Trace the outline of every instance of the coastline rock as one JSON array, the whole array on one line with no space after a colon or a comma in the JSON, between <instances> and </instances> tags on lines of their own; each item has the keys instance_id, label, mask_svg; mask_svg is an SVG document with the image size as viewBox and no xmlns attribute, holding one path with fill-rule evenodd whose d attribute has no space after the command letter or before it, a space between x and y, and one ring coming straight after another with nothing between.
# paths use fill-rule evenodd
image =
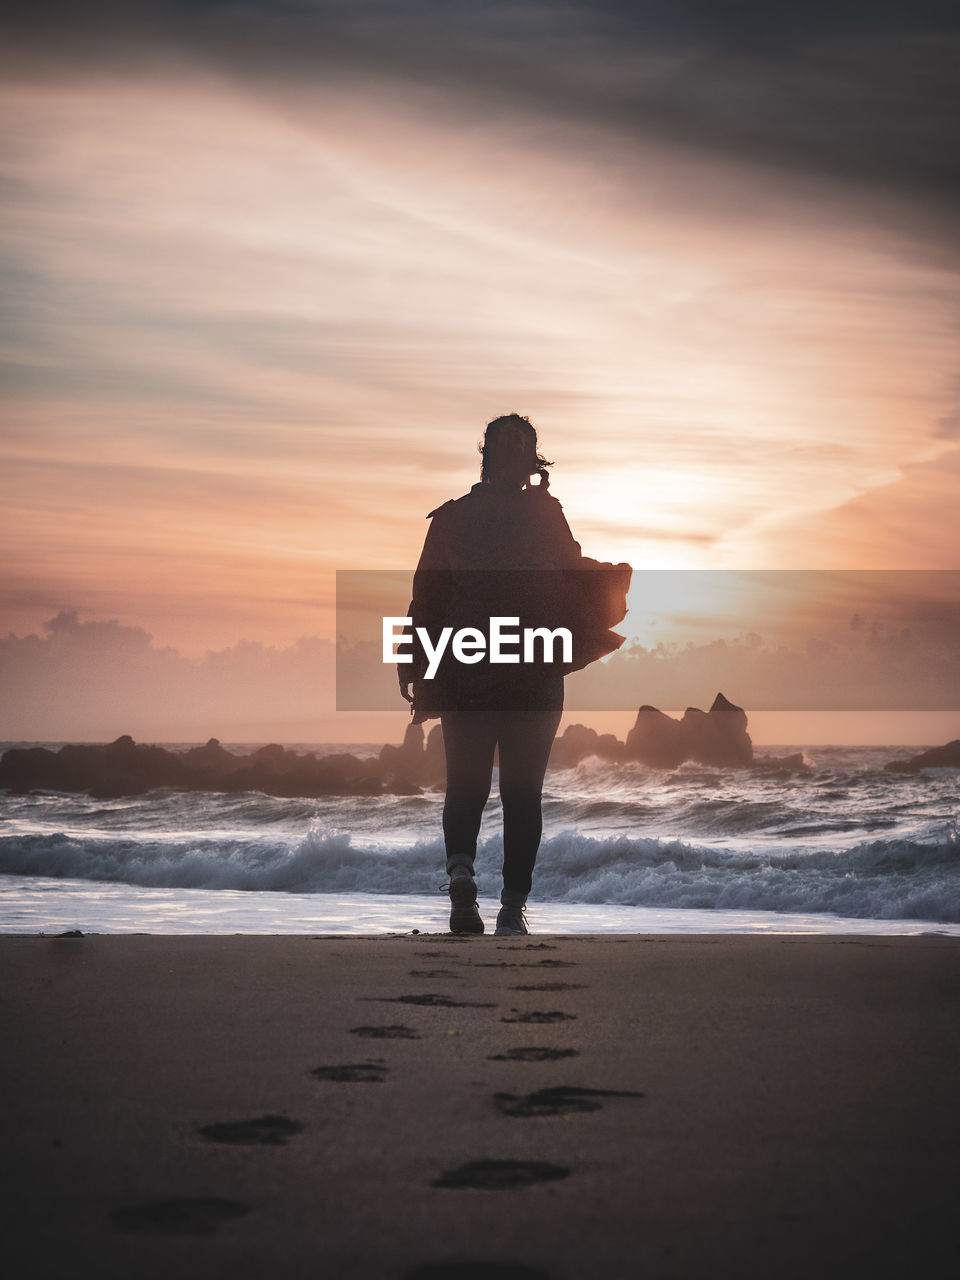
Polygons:
<instances>
[{"instance_id":1,"label":"coastline rock","mask_svg":"<svg viewBox=\"0 0 960 1280\"><path fill-rule=\"evenodd\" d=\"M0 763L0 784L18 794L22 794L32 789L55 790L72 790L66 764L59 754L46 748L35 747L31 748L14 748L5 752Z\"/></svg>"},{"instance_id":2,"label":"coastline rock","mask_svg":"<svg viewBox=\"0 0 960 1280\"><path fill-rule=\"evenodd\" d=\"M628 733L625 746L626 759L636 760L655 768L673 769L688 758L682 723L653 707L645 704L639 708L634 726Z\"/></svg>"},{"instance_id":3,"label":"coastline rock","mask_svg":"<svg viewBox=\"0 0 960 1280\"><path fill-rule=\"evenodd\" d=\"M424 787L442 787L445 782L445 760L441 725L435 725L425 740L422 725L408 724L401 745L386 744L376 757L362 758L346 752L319 757L310 752L299 753L272 742L245 756L227 751L217 738L179 752L137 743L127 734L108 744L68 744L55 751L42 747L10 748L0 759L0 787L22 794L36 789L84 792L102 800L140 794L159 788L234 793L253 790L274 796L311 798L327 795L418 795ZM718 767L805 768L802 755L754 760L745 712L718 693L708 713L689 707L679 721L648 705L641 706L625 743L581 724L570 725L554 743L548 765L553 768L572 768L591 755L613 763L634 759L655 768L671 769L688 760ZM893 762L886 768L903 770L960 763L959 740L908 762Z\"/></svg>"},{"instance_id":4,"label":"coastline rock","mask_svg":"<svg viewBox=\"0 0 960 1280\"><path fill-rule=\"evenodd\" d=\"M216 781L240 766L243 761L224 749L217 738L211 738L204 746L187 749L180 757L183 764L194 776L200 789L216 789ZM211 782L209 788L205 787L207 781Z\"/></svg>"},{"instance_id":5,"label":"coastline rock","mask_svg":"<svg viewBox=\"0 0 960 1280\"><path fill-rule=\"evenodd\" d=\"M594 729L578 724L567 726L563 735L556 739L551 750L548 767L559 768L571 768L588 756L596 756L610 760L619 760L623 758L624 746L613 734L598 734Z\"/></svg>"},{"instance_id":6,"label":"coastline rock","mask_svg":"<svg viewBox=\"0 0 960 1280\"><path fill-rule=\"evenodd\" d=\"M405 732L403 742L399 747L389 744L383 746L379 754L379 765L388 777L388 790L393 794L417 794L420 790L419 784L424 774L425 753L424 744L424 733L422 724L409 723Z\"/></svg>"},{"instance_id":7,"label":"coastline rock","mask_svg":"<svg viewBox=\"0 0 960 1280\"><path fill-rule=\"evenodd\" d=\"M102 800L140 794L159 788L236 793L250 790L283 797L315 797L323 795L419 794L420 788L416 781L384 771L377 759L366 760L345 752L318 758L312 753L301 754L271 743L244 757L226 751L216 739L183 752L172 752L157 746L140 746L127 734L108 745L66 745L55 752L44 748L12 748L0 760L0 785L20 794L39 789L84 792Z\"/></svg>"},{"instance_id":8,"label":"coastline rock","mask_svg":"<svg viewBox=\"0 0 960 1280\"><path fill-rule=\"evenodd\" d=\"M743 709L730 702L722 693L718 693L708 712L689 706L679 721L649 705L640 707L635 723L626 740L625 757L656 768L671 769L688 760L714 767L748 767L753 761L752 742L747 731L747 717Z\"/></svg>"},{"instance_id":9,"label":"coastline rock","mask_svg":"<svg viewBox=\"0 0 960 1280\"><path fill-rule=\"evenodd\" d=\"M749 765L753 758L752 742L747 731L747 716L743 709L731 702L719 691L708 713L695 708L687 708L682 720L689 758L699 763L720 767L741 767Z\"/></svg>"},{"instance_id":10,"label":"coastline rock","mask_svg":"<svg viewBox=\"0 0 960 1280\"><path fill-rule=\"evenodd\" d=\"M57 754L65 769L64 790L85 791L97 798L108 799L141 794L153 789L166 787L181 788L189 785L187 772L179 756L163 748L154 746L138 746L129 735L123 735L112 743L104 745L66 745ZM8 751L0 762L0 784L6 785L4 781L9 755L14 754Z\"/></svg>"},{"instance_id":11,"label":"coastline rock","mask_svg":"<svg viewBox=\"0 0 960 1280\"><path fill-rule=\"evenodd\" d=\"M960 768L960 739L955 739L941 746L935 747L908 759L890 761L883 767L887 772L914 773L926 768Z\"/></svg>"},{"instance_id":12,"label":"coastline rock","mask_svg":"<svg viewBox=\"0 0 960 1280\"><path fill-rule=\"evenodd\" d=\"M810 766L805 759L802 752L798 752L782 757L754 757L750 765L751 769L758 771L772 771L776 770L797 771L810 771Z\"/></svg>"}]
</instances>

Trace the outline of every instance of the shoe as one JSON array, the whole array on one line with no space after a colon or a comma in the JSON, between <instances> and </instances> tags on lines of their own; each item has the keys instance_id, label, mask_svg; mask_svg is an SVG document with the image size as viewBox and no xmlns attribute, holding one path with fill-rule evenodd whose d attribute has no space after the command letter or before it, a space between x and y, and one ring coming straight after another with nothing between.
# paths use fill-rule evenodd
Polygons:
<instances>
[{"instance_id":1,"label":"shoe","mask_svg":"<svg viewBox=\"0 0 960 1280\"><path fill-rule=\"evenodd\" d=\"M484 925L477 904L477 885L471 874L462 872L452 876L449 885L449 893L451 904L451 909L449 925L451 933L470 934L484 934Z\"/></svg>"},{"instance_id":2,"label":"shoe","mask_svg":"<svg viewBox=\"0 0 960 1280\"><path fill-rule=\"evenodd\" d=\"M523 907L501 906L496 923L495 936L518 935L527 935L529 932Z\"/></svg>"}]
</instances>

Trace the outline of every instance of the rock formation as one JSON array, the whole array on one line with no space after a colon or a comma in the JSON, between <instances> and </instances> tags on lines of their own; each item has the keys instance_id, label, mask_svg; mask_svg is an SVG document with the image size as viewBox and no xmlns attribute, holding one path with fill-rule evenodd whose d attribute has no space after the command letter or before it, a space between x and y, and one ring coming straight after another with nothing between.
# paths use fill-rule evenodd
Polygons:
<instances>
[{"instance_id":1,"label":"rock formation","mask_svg":"<svg viewBox=\"0 0 960 1280\"><path fill-rule=\"evenodd\" d=\"M914 773L926 768L960 768L960 738L928 750L908 759L890 761L884 767L886 771L905 773Z\"/></svg>"},{"instance_id":2,"label":"rock formation","mask_svg":"<svg viewBox=\"0 0 960 1280\"><path fill-rule=\"evenodd\" d=\"M67 745L56 751L38 747L9 749L0 760L0 785L18 793L39 789L86 792L101 799L140 794L156 788L228 792L255 791L289 798L328 795L418 795L424 787L443 787L445 766L441 725L434 725L425 741L422 725L408 725L401 746L386 744L375 758L362 759L348 752L317 757L313 752L298 753L273 743L246 755L232 754L216 739L181 752L137 744L128 734L107 745ZM688 760L719 768L744 767L793 770L806 768L801 753L782 758L754 758L745 712L718 693L708 713L691 706L679 721L648 705L641 706L625 744L614 736L574 723L554 743L550 758L551 768L570 768L591 755L612 762L637 761L658 769L671 769ZM960 765L960 740L909 761L890 762L887 769L905 771L938 765Z\"/></svg>"},{"instance_id":3,"label":"rock formation","mask_svg":"<svg viewBox=\"0 0 960 1280\"><path fill-rule=\"evenodd\" d=\"M593 756L611 760L619 760L623 758L624 746L613 734L598 734L594 729L578 724L567 726L563 735L556 739L550 754L549 767L566 768L574 766L586 757Z\"/></svg>"},{"instance_id":4,"label":"rock formation","mask_svg":"<svg viewBox=\"0 0 960 1280\"><path fill-rule=\"evenodd\" d=\"M639 708L636 720L626 739L625 754L627 759L636 760L656 768L673 769L688 758L682 723L646 703Z\"/></svg>"},{"instance_id":5,"label":"rock formation","mask_svg":"<svg viewBox=\"0 0 960 1280\"><path fill-rule=\"evenodd\" d=\"M101 799L141 794L156 788L223 792L260 791L271 795L308 797L331 794L378 794L385 792L407 793L419 791L419 787L383 773L377 760L364 760L345 752L319 758L310 752L300 754L273 743L247 755L235 755L225 750L215 738L203 746L179 752L137 744L126 734L108 745L67 745L54 752L44 748L10 749L0 759L0 785L20 794L37 788L84 792Z\"/></svg>"},{"instance_id":6,"label":"rock formation","mask_svg":"<svg viewBox=\"0 0 960 1280\"><path fill-rule=\"evenodd\" d=\"M752 743L747 730L747 716L743 710L718 693L708 713L690 706L679 721L646 704L639 709L636 721L627 738L624 758L636 760L657 768L674 768L688 760L715 767L748 767L753 761Z\"/></svg>"}]
</instances>

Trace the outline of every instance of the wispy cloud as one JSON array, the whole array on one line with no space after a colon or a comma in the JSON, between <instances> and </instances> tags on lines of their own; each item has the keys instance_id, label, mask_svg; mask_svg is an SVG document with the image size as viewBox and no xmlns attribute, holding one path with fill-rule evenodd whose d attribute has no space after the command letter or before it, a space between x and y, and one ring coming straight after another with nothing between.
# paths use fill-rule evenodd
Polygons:
<instances>
[{"instance_id":1,"label":"wispy cloud","mask_svg":"<svg viewBox=\"0 0 960 1280\"><path fill-rule=\"evenodd\" d=\"M476 479L476 442L487 418L514 409L532 414L557 465L554 487L586 552L643 566L853 565L950 567L956 370L956 86L946 70L957 47L957 22L945 5L847 4L813 16L808 6L684 4L173 4L21 7L8 18L3 256L16 319L1 348L11 413L3 444L10 626L32 627L62 605L131 617L192 653L246 634L274 643L317 631L336 567L410 567L417 559L426 512Z\"/></svg>"}]
</instances>

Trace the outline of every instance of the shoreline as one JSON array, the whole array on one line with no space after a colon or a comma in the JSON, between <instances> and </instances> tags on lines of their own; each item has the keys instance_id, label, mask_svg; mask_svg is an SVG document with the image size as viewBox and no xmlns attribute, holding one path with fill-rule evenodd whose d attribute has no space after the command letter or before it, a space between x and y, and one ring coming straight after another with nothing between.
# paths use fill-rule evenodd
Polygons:
<instances>
[{"instance_id":1,"label":"shoreline","mask_svg":"<svg viewBox=\"0 0 960 1280\"><path fill-rule=\"evenodd\" d=\"M428 1264L487 1261L562 1280L591 1276L757 1277L915 1272L953 1250L951 1207L957 1194L960 942L949 936L550 935L461 938L438 932L399 936L0 936L6 1088L7 1208L34 1275L52 1275L67 1267L100 1275L428 1277Z\"/></svg>"},{"instance_id":2,"label":"shoreline","mask_svg":"<svg viewBox=\"0 0 960 1280\"><path fill-rule=\"evenodd\" d=\"M194 934L265 936L329 935L372 938L427 933L445 928L449 911L447 895L355 892L292 893L287 891L147 887L98 881L57 879L55 897L45 877L0 877L0 936L52 936L79 929L84 935L119 936L146 934L157 936L188 936ZM960 936L959 923L907 918L850 917L837 914L712 908L650 907L534 899L527 908L532 931L566 936L647 935L788 935L901 937L906 936ZM481 875L480 908L488 927L492 927L499 904Z\"/></svg>"}]
</instances>

